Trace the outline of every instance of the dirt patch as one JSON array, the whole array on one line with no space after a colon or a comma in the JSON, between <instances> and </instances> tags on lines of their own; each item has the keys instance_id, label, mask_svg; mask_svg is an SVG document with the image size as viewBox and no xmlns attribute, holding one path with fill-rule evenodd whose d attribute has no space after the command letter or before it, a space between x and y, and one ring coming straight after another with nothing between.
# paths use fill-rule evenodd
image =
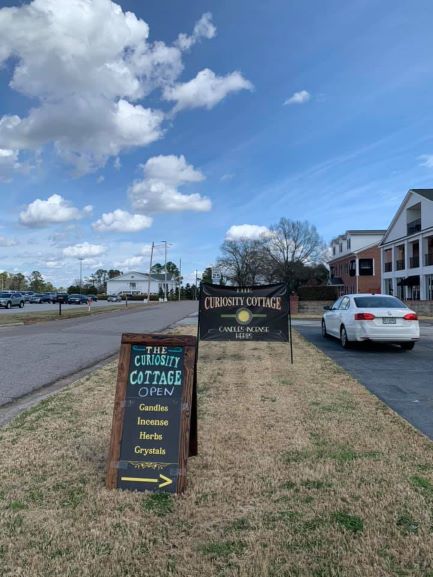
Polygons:
<instances>
[{"instance_id":1,"label":"dirt patch","mask_svg":"<svg viewBox=\"0 0 433 577\"><path fill-rule=\"evenodd\" d=\"M64 577L176 576L183 577L346 577L433 576L433 446L337 366L294 333L295 365L290 367L288 345L265 343L201 343L199 371L199 455L189 461L187 492L179 497L105 490L105 461L109 440L117 365L110 364L28 411L0 432L0 572L1 576ZM182 327L183 334L195 330Z\"/></svg>"}]
</instances>

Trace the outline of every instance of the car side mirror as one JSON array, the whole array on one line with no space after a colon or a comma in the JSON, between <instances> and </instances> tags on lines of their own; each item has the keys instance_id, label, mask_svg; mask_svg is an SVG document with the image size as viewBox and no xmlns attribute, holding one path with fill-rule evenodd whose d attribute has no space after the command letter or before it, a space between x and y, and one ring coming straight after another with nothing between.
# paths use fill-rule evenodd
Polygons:
<instances>
[{"instance_id":1,"label":"car side mirror","mask_svg":"<svg viewBox=\"0 0 433 577\"><path fill-rule=\"evenodd\" d=\"M332 310L332 307L328 305L324 306L323 305L323 310L330 311L328 310Z\"/></svg>"}]
</instances>

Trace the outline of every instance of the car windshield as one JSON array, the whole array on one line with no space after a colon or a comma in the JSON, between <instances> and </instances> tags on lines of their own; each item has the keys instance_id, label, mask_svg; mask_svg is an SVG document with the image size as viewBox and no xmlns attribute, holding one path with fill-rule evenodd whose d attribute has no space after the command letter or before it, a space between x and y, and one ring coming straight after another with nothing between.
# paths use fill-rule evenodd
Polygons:
<instances>
[{"instance_id":1,"label":"car windshield","mask_svg":"<svg viewBox=\"0 0 433 577\"><path fill-rule=\"evenodd\" d=\"M363 297L354 297L355 305L359 308L408 308L403 302L396 298L391 296L367 296Z\"/></svg>"}]
</instances>

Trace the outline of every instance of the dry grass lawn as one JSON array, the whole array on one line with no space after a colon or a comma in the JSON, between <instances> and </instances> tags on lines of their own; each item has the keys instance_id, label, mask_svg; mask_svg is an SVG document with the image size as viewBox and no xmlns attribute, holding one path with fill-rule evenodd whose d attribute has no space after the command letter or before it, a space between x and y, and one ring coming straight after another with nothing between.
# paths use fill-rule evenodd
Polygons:
<instances>
[{"instance_id":1,"label":"dry grass lawn","mask_svg":"<svg viewBox=\"0 0 433 577\"><path fill-rule=\"evenodd\" d=\"M111 491L104 489L105 459L109 442L116 370L114 363L101 369L24 414L0 432L0 576L5 577L216 577L433 577L433 444L417 433L320 352L294 334L295 366L288 366L288 345L261 343L201 343L199 373L199 456L189 460L188 489L182 496Z\"/></svg>"},{"instance_id":2,"label":"dry grass lawn","mask_svg":"<svg viewBox=\"0 0 433 577\"><path fill-rule=\"evenodd\" d=\"M58 305L53 305L53 309L41 311L34 310L18 313L4 313L0 312L0 325L4 325L20 323L25 324L33 324L38 322L66 320L64 319L107 313L115 311L123 311L127 310L124 303L123 305L108 305L104 307L92 307L90 314L86 306L81 306L76 309L62 308L62 314L59 316L59 309ZM130 302L127 307L143 306L143 303Z\"/></svg>"}]
</instances>

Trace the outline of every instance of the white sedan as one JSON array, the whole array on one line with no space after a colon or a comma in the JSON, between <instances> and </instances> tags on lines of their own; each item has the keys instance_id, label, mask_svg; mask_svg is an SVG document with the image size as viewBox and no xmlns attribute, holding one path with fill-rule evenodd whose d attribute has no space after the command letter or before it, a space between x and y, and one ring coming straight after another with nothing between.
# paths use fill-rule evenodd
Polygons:
<instances>
[{"instance_id":1,"label":"white sedan","mask_svg":"<svg viewBox=\"0 0 433 577\"><path fill-rule=\"evenodd\" d=\"M399 344L404 350L412 350L420 335L417 314L406 306L403 302L393 296L385 295L359 294L349 294L341 297L330 307L324 307L325 311L322 318L322 333L324 337L330 336L337 337L344 348L350 347L350 342L373 341Z\"/></svg>"}]
</instances>

